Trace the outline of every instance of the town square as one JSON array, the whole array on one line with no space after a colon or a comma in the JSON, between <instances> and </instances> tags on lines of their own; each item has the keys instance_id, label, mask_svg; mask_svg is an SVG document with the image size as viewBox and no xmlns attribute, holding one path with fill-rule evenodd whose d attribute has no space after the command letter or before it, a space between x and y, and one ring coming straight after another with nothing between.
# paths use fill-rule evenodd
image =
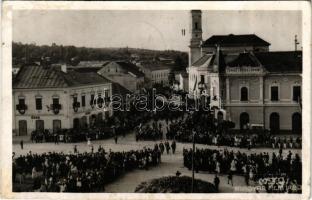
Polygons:
<instances>
[{"instance_id":1,"label":"town square","mask_svg":"<svg viewBox=\"0 0 312 200\"><path fill-rule=\"evenodd\" d=\"M44 13L21 10L14 13L13 20L16 24L13 31L12 54L13 147L12 152L12 174L13 192L64 192L89 193L302 193L302 52L301 13L297 11L282 12L264 11L229 11L225 13L207 10L167 11L50 11ZM38 28L47 25L40 35L34 36L32 26L26 28L21 25L38 18ZM248 16L258 22L243 27L243 22L248 23ZM283 17L292 25L294 29L288 30ZM72 35L71 39L60 39L62 34ZM97 27L88 22L98 18ZM238 27L224 25L225 20ZM273 19L268 26L265 19ZM279 34L288 39L281 40ZM58 20L62 16L64 21Z\"/></svg>"}]
</instances>

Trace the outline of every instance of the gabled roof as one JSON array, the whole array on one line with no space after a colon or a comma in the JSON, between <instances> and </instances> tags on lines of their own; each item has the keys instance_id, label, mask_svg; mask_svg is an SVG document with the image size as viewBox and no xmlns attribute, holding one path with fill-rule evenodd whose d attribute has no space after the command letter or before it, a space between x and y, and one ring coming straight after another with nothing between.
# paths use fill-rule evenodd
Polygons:
<instances>
[{"instance_id":1,"label":"gabled roof","mask_svg":"<svg viewBox=\"0 0 312 200\"><path fill-rule=\"evenodd\" d=\"M238 35L230 34L228 35L216 35L212 36L205 41L203 42L202 47L214 47L218 44L222 46L268 46L271 44L254 34Z\"/></svg>"},{"instance_id":2,"label":"gabled roof","mask_svg":"<svg viewBox=\"0 0 312 200\"><path fill-rule=\"evenodd\" d=\"M261 65L261 64L253 54L248 52L249 53L242 53L238 55L236 59L228 63L227 65L231 67L237 67L244 66L257 67Z\"/></svg>"},{"instance_id":3,"label":"gabled roof","mask_svg":"<svg viewBox=\"0 0 312 200\"><path fill-rule=\"evenodd\" d=\"M218 67L218 71L220 72L224 72L226 66L224 56L221 50L218 50L216 54L206 54L203 56L198 60L194 63L193 62L192 66L199 67L204 67L211 68L215 65L219 66Z\"/></svg>"},{"instance_id":4,"label":"gabled roof","mask_svg":"<svg viewBox=\"0 0 312 200\"><path fill-rule=\"evenodd\" d=\"M255 53L255 55L262 65L270 72L287 72L302 73L302 51L277 51L275 52L261 52Z\"/></svg>"},{"instance_id":5,"label":"gabled roof","mask_svg":"<svg viewBox=\"0 0 312 200\"><path fill-rule=\"evenodd\" d=\"M26 66L21 68L16 77L13 81L13 89L22 89L45 88L62 88L79 86L86 85L101 84L110 83L110 81L104 78L93 72L84 73L80 73L72 70L69 70L65 73L52 67L34 66Z\"/></svg>"},{"instance_id":6,"label":"gabled roof","mask_svg":"<svg viewBox=\"0 0 312 200\"><path fill-rule=\"evenodd\" d=\"M263 66L268 72L272 72L274 73L279 72L283 73L288 72L301 73L302 71L302 52L300 51L278 51L274 52L264 52L250 53L252 52L245 53L241 53L232 61L227 63L227 66L232 67L238 67L245 66L254 67Z\"/></svg>"},{"instance_id":7,"label":"gabled roof","mask_svg":"<svg viewBox=\"0 0 312 200\"><path fill-rule=\"evenodd\" d=\"M115 94L119 94L124 98L125 98L127 94L132 94L132 92L124 87L118 83L117 82L113 82L112 85L112 93Z\"/></svg>"},{"instance_id":8,"label":"gabled roof","mask_svg":"<svg viewBox=\"0 0 312 200\"><path fill-rule=\"evenodd\" d=\"M105 67L109 66L110 63L115 63L117 64L124 70L128 73L134 74L135 76L139 77L143 77L144 75L144 73L140 71L139 67L129 62L125 61L113 61L108 63L107 63L103 65L103 67L100 71L99 69L99 73L102 73L102 69L104 69Z\"/></svg>"}]
</instances>

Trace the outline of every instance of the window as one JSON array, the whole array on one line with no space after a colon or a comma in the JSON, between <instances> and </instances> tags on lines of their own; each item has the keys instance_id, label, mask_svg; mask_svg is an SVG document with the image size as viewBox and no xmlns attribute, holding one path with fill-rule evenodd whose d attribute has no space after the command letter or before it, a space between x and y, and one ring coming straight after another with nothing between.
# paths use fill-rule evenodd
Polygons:
<instances>
[{"instance_id":1,"label":"window","mask_svg":"<svg viewBox=\"0 0 312 200\"><path fill-rule=\"evenodd\" d=\"M248 91L247 87L242 87L241 90L241 101L248 101Z\"/></svg>"},{"instance_id":2,"label":"window","mask_svg":"<svg viewBox=\"0 0 312 200\"><path fill-rule=\"evenodd\" d=\"M301 86L293 86L293 101L299 101L301 97Z\"/></svg>"},{"instance_id":3,"label":"window","mask_svg":"<svg viewBox=\"0 0 312 200\"><path fill-rule=\"evenodd\" d=\"M42 110L42 98L36 98L36 110Z\"/></svg>"},{"instance_id":4,"label":"window","mask_svg":"<svg viewBox=\"0 0 312 200\"><path fill-rule=\"evenodd\" d=\"M90 106L91 105L95 104L94 103L94 99L95 95L93 94L91 94Z\"/></svg>"},{"instance_id":5,"label":"window","mask_svg":"<svg viewBox=\"0 0 312 200\"><path fill-rule=\"evenodd\" d=\"M205 78L204 75L200 75L200 82L203 83L205 82Z\"/></svg>"},{"instance_id":6,"label":"window","mask_svg":"<svg viewBox=\"0 0 312 200\"><path fill-rule=\"evenodd\" d=\"M85 95L82 95L81 98L82 107L85 107Z\"/></svg>"},{"instance_id":7,"label":"window","mask_svg":"<svg viewBox=\"0 0 312 200\"><path fill-rule=\"evenodd\" d=\"M278 101L279 100L278 95L278 86L271 86L271 101Z\"/></svg>"},{"instance_id":8,"label":"window","mask_svg":"<svg viewBox=\"0 0 312 200\"><path fill-rule=\"evenodd\" d=\"M199 23L195 22L195 29L198 29L198 24Z\"/></svg>"},{"instance_id":9,"label":"window","mask_svg":"<svg viewBox=\"0 0 312 200\"><path fill-rule=\"evenodd\" d=\"M104 90L104 97L109 97L109 90Z\"/></svg>"},{"instance_id":10,"label":"window","mask_svg":"<svg viewBox=\"0 0 312 200\"><path fill-rule=\"evenodd\" d=\"M19 98L19 105L25 105L25 98Z\"/></svg>"},{"instance_id":11,"label":"window","mask_svg":"<svg viewBox=\"0 0 312 200\"><path fill-rule=\"evenodd\" d=\"M52 101L53 101L53 105L58 105L59 103L59 98L53 98Z\"/></svg>"},{"instance_id":12,"label":"window","mask_svg":"<svg viewBox=\"0 0 312 200\"><path fill-rule=\"evenodd\" d=\"M77 97L76 95L73 99L74 103L75 102L79 101L77 99Z\"/></svg>"}]
</instances>

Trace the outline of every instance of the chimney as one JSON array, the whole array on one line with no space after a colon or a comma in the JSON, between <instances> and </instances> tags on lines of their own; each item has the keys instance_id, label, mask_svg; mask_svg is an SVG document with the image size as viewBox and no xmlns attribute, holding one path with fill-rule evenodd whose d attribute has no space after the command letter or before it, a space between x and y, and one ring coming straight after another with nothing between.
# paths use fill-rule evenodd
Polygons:
<instances>
[{"instance_id":1,"label":"chimney","mask_svg":"<svg viewBox=\"0 0 312 200\"><path fill-rule=\"evenodd\" d=\"M62 64L61 67L61 71L65 73L67 73L67 65L66 64Z\"/></svg>"}]
</instances>

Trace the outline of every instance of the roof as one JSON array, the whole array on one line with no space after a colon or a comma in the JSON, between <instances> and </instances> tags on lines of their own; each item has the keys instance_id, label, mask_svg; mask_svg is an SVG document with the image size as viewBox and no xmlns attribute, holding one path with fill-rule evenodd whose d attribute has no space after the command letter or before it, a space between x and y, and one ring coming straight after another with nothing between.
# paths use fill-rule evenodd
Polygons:
<instances>
[{"instance_id":1,"label":"roof","mask_svg":"<svg viewBox=\"0 0 312 200\"><path fill-rule=\"evenodd\" d=\"M119 94L123 97L126 97L127 94L132 94L132 92L124 87L118 83L117 82L113 82L112 85L112 93L115 94Z\"/></svg>"},{"instance_id":2,"label":"roof","mask_svg":"<svg viewBox=\"0 0 312 200\"><path fill-rule=\"evenodd\" d=\"M90 68L94 67L98 68L96 67L101 67L106 64L110 62L108 61L80 61L76 67L84 67L82 68L90 67Z\"/></svg>"},{"instance_id":3,"label":"roof","mask_svg":"<svg viewBox=\"0 0 312 200\"><path fill-rule=\"evenodd\" d=\"M218 67L218 71L221 72L223 72L225 69L226 64L225 63L225 59L223 54L221 50L218 50L217 53L213 54L206 54L203 56L198 60L194 63L191 65L197 67L202 67L202 66L206 67L211 68L215 65L219 66Z\"/></svg>"},{"instance_id":4,"label":"roof","mask_svg":"<svg viewBox=\"0 0 312 200\"><path fill-rule=\"evenodd\" d=\"M257 67L261 65L261 64L258 60L253 54L249 53L242 53L238 55L236 59L232 61L227 64L228 66L233 67L246 66Z\"/></svg>"},{"instance_id":5,"label":"roof","mask_svg":"<svg viewBox=\"0 0 312 200\"><path fill-rule=\"evenodd\" d=\"M243 46L241 45L248 46L268 46L271 44L254 34L238 35L230 34L228 35L216 35L212 36L205 41L203 42L202 47L214 47L218 44L222 46Z\"/></svg>"},{"instance_id":6,"label":"roof","mask_svg":"<svg viewBox=\"0 0 312 200\"><path fill-rule=\"evenodd\" d=\"M84 85L101 84L110 83L110 81L93 72L84 73L80 73L73 70L69 70L65 73L57 69L52 67L34 66L29 66L21 68L13 82L13 89L21 89L44 88L62 88L80 86Z\"/></svg>"},{"instance_id":7,"label":"roof","mask_svg":"<svg viewBox=\"0 0 312 200\"><path fill-rule=\"evenodd\" d=\"M79 67L77 68L75 67L70 68L76 71L82 73L86 73L91 72L98 73L96 72L102 68L103 67Z\"/></svg>"},{"instance_id":8,"label":"roof","mask_svg":"<svg viewBox=\"0 0 312 200\"><path fill-rule=\"evenodd\" d=\"M302 51L278 51L274 52L261 52L255 53L255 55L262 65L270 72L290 72L301 73L302 71Z\"/></svg>"},{"instance_id":9,"label":"roof","mask_svg":"<svg viewBox=\"0 0 312 200\"><path fill-rule=\"evenodd\" d=\"M138 77L143 77L144 75L144 73L140 71L139 67L134 64L131 63L126 61L114 61L107 63L103 65L105 69L109 64L114 62L115 63L119 65L123 70L127 71L127 73L131 73ZM101 73L101 70L99 70L99 73Z\"/></svg>"}]
</instances>

